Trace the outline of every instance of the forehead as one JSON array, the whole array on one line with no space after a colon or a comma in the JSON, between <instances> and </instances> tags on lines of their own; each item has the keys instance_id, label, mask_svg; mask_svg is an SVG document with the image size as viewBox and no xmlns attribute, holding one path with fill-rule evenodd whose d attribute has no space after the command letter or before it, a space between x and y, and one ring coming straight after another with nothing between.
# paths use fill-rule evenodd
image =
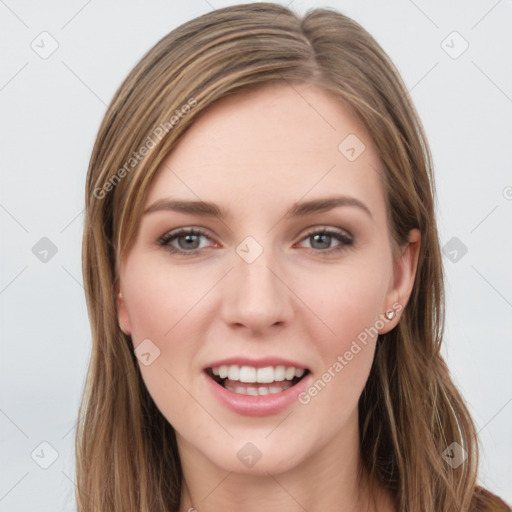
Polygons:
<instances>
[{"instance_id":1,"label":"forehead","mask_svg":"<svg viewBox=\"0 0 512 512\"><path fill-rule=\"evenodd\" d=\"M354 196L367 204L376 215L385 215L385 203L379 175L381 164L372 140L360 120L335 96L310 85L271 85L247 92L239 93L215 103L194 122L163 162L155 177L146 200L146 206L164 197L217 202L229 209L238 205L239 209L245 207L248 213L261 213L261 207L276 214L289 205L302 199L311 199L339 194Z\"/></svg>"}]
</instances>

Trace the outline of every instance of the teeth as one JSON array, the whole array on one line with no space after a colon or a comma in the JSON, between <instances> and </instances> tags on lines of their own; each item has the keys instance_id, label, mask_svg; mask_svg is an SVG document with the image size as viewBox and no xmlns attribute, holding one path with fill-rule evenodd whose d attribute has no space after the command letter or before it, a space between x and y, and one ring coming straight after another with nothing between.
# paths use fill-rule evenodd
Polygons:
<instances>
[{"instance_id":1,"label":"teeth","mask_svg":"<svg viewBox=\"0 0 512 512\"><path fill-rule=\"evenodd\" d=\"M265 368L260 368L257 370L256 377L257 382L262 383L270 383L274 381L274 371L272 367L263 367Z\"/></svg>"},{"instance_id":2,"label":"teeth","mask_svg":"<svg viewBox=\"0 0 512 512\"><path fill-rule=\"evenodd\" d=\"M227 377L231 380L239 380L239 375L240 371L238 366L236 365L231 365L228 370L228 374Z\"/></svg>"},{"instance_id":3,"label":"teeth","mask_svg":"<svg viewBox=\"0 0 512 512\"><path fill-rule=\"evenodd\" d=\"M274 394L278 393L287 389L292 386L289 384L287 385L286 385L281 388L282 387L278 387L270 386L269 388L269 392L270 394Z\"/></svg>"},{"instance_id":4,"label":"teeth","mask_svg":"<svg viewBox=\"0 0 512 512\"><path fill-rule=\"evenodd\" d=\"M243 366L240 368L239 375L239 380L240 382L251 383L257 382L256 378L257 372L256 368L247 366Z\"/></svg>"},{"instance_id":5,"label":"teeth","mask_svg":"<svg viewBox=\"0 0 512 512\"><path fill-rule=\"evenodd\" d=\"M228 375L228 366L224 365L218 368L218 374L220 378L226 378Z\"/></svg>"},{"instance_id":6,"label":"teeth","mask_svg":"<svg viewBox=\"0 0 512 512\"><path fill-rule=\"evenodd\" d=\"M252 387L235 386L234 388L228 385L224 386L227 390L238 394L245 395L250 395L254 396L261 395L276 394L281 392L291 387L291 382L286 382L279 386L259 387Z\"/></svg>"},{"instance_id":7,"label":"teeth","mask_svg":"<svg viewBox=\"0 0 512 512\"><path fill-rule=\"evenodd\" d=\"M274 368L274 381L282 381L286 379L286 370L284 366L278 366Z\"/></svg>"},{"instance_id":8,"label":"teeth","mask_svg":"<svg viewBox=\"0 0 512 512\"><path fill-rule=\"evenodd\" d=\"M246 383L265 383L267 384L275 382L290 381L295 377L299 378L303 376L306 371L302 368L280 366L270 366L261 368L257 368L249 366L229 365L231 366L223 365L221 366L212 368L212 373L217 376L223 379L227 377L229 380L238 381Z\"/></svg>"}]
</instances>

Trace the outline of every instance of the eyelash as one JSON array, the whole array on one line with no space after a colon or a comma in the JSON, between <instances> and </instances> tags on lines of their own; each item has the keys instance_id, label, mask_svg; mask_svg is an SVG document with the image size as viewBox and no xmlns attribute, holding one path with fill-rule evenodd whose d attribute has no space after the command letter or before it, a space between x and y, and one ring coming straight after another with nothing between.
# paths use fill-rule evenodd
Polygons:
<instances>
[{"instance_id":1,"label":"eyelash","mask_svg":"<svg viewBox=\"0 0 512 512\"><path fill-rule=\"evenodd\" d=\"M300 241L310 238L314 235L328 235L342 243L338 246L334 247L325 250L305 248L307 252L316 254L321 253L328 254L337 253L346 250L354 244L354 239L346 235L341 232L326 228L317 228L306 233ZM173 254L184 255L193 255L198 253L202 249L195 249L187 251L171 246L170 243L181 236L190 235L210 237L206 232L198 228L183 228L170 232L161 237L157 243Z\"/></svg>"}]
</instances>

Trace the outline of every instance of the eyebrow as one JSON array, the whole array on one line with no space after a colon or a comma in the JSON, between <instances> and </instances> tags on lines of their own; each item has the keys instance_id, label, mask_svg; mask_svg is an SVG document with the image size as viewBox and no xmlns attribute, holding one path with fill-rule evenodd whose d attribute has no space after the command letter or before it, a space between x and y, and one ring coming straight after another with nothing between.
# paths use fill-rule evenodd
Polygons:
<instances>
[{"instance_id":1,"label":"eyebrow","mask_svg":"<svg viewBox=\"0 0 512 512\"><path fill-rule=\"evenodd\" d=\"M172 211L180 213L198 215L223 219L229 217L229 212L223 208L211 202L182 200L178 199L163 198L156 201L143 212L144 215L158 211ZM295 203L285 214L285 218L296 217L301 217L327 211L337 207L347 206L356 207L363 211L373 219L371 211L365 204L358 199L348 196L334 196Z\"/></svg>"}]
</instances>

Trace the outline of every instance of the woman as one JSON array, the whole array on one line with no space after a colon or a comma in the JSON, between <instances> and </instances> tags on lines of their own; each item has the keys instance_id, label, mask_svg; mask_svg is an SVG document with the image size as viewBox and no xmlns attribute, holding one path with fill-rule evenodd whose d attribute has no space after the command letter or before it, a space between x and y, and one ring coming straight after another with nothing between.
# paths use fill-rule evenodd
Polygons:
<instances>
[{"instance_id":1,"label":"woman","mask_svg":"<svg viewBox=\"0 0 512 512\"><path fill-rule=\"evenodd\" d=\"M477 485L478 447L475 426L440 354L443 328L443 271L434 211L435 192L429 150L420 121L395 67L373 38L358 24L332 9L316 9L301 18L283 6L263 2L220 9L190 21L171 32L144 56L119 88L100 128L88 171L83 252L83 271L93 338L93 350L76 438L78 510L203 511L227 510L456 511L511 510L502 500Z\"/></svg>"}]
</instances>

